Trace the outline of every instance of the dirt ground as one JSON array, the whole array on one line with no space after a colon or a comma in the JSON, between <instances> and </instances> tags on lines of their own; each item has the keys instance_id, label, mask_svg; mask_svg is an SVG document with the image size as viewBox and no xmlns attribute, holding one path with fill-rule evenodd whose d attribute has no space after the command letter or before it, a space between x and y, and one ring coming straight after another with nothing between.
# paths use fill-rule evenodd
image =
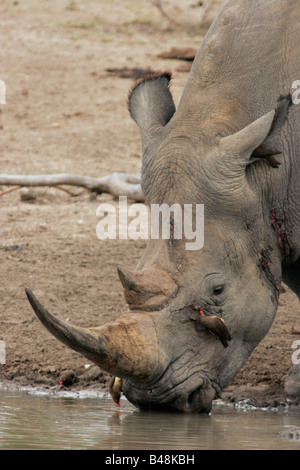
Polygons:
<instances>
[{"instance_id":1,"label":"dirt ground","mask_svg":"<svg viewBox=\"0 0 300 470\"><path fill-rule=\"evenodd\" d=\"M198 26L201 10L197 1L186 2L164 1L165 10L176 23L163 16L159 10L146 0L88 0L84 2L65 0L2 0L0 5L1 79L5 81L7 89L6 106L1 106L0 123L1 174L44 174L69 173L101 177L114 171L139 172L141 167L141 151L138 129L127 112L127 95L134 79L121 78L105 70L117 67L136 67L171 71L173 75L172 90L175 102L179 101L188 73L179 71L183 61L158 58L158 54L176 46L198 47L207 28ZM5 384L59 387L59 376L66 368L75 370L79 379L75 387L96 388L106 387L108 376L94 367L87 368L87 360L61 344L46 331L36 318L26 298L24 288L29 286L50 311L78 326L95 326L114 319L127 310L116 268L118 264L133 270L145 246L144 241L100 241L96 235L96 208L104 201L115 202L110 194L95 195L83 189L71 187L74 197L58 189L40 187L16 190L0 196L0 257L1 261L0 280L0 339L6 344L6 364L0 366L0 380ZM281 295L278 313L270 331L224 394L225 399L233 401L249 397L257 404L277 404L284 399L282 379L291 365L292 342L300 337L292 333L293 328L299 331L299 304L295 295L286 289ZM205 20L210 21L218 6L213 5Z\"/></svg>"}]
</instances>

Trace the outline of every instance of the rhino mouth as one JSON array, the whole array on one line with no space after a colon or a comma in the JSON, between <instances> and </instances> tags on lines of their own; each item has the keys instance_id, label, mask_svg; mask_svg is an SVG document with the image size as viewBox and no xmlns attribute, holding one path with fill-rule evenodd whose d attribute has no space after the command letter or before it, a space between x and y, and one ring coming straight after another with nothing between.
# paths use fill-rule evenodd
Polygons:
<instances>
[{"instance_id":1,"label":"rhino mouth","mask_svg":"<svg viewBox=\"0 0 300 470\"><path fill-rule=\"evenodd\" d=\"M152 402L148 399L147 401L133 400L133 402L139 409L144 410L149 410L172 411L188 413L210 413L212 408L213 399L215 398L215 391L211 389L209 392L201 386L199 386L186 397L184 396L176 400L167 403L155 402L157 401ZM131 396L127 396L127 399L132 402Z\"/></svg>"},{"instance_id":2,"label":"rhino mouth","mask_svg":"<svg viewBox=\"0 0 300 470\"><path fill-rule=\"evenodd\" d=\"M138 384L127 380L124 384L123 391L127 399L138 408L142 410L146 410L173 411L189 413L210 413L213 400L219 395L208 378L200 376L196 380L193 377L194 386L191 386L189 379L176 386L172 386L172 380L168 379L168 386L166 386L166 377L161 378L158 382L152 385L146 384Z\"/></svg>"}]
</instances>

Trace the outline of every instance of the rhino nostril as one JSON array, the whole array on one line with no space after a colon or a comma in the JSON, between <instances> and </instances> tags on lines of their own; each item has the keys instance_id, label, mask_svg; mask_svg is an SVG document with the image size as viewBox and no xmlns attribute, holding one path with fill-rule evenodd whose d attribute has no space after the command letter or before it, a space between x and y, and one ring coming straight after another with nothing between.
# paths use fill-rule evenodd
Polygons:
<instances>
[{"instance_id":1,"label":"rhino nostril","mask_svg":"<svg viewBox=\"0 0 300 470\"><path fill-rule=\"evenodd\" d=\"M190 394L188 397L186 404L187 408L191 407L191 405L195 404L195 400L200 392L201 390L201 386L198 387L198 388L191 393Z\"/></svg>"}]
</instances>

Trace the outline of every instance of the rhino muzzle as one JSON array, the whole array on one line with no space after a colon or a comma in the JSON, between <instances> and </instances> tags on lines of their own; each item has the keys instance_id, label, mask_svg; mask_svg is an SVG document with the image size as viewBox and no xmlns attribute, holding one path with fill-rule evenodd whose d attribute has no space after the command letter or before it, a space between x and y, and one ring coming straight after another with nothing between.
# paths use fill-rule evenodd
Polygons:
<instances>
[{"instance_id":1,"label":"rhino muzzle","mask_svg":"<svg viewBox=\"0 0 300 470\"><path fill-rule=\"evenodd\" d=\"M170 381L170 386L165 388L161 387L161 381L165 380L161 377L157 384L143 384L143 388L136 384L126 381L124 385L123 390L129 401L139 408L145 410L149 410L178 411L188 413L210 413L213 401L216 397L216 391L212 386L210 382L206 377L199 374L195 381L194 385L189 384L189 379L184 383L174 387Z\"/></svg>"}]
</instances>

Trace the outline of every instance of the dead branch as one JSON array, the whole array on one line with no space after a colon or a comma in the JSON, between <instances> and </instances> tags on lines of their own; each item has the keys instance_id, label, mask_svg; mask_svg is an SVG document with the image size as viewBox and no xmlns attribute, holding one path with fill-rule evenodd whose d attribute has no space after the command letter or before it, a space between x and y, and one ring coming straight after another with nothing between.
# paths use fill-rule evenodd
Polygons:
<instances>
[{"instance_id":1,"label":"dead branch","mask_svg":"<svg viewBox=\"0 0 300 470\"><path fill-rule=\"evenodd\" d=\"M6 189L0 192L0 198L3 195L13 191L21 188L21 186L17 185L19 186L14 186Z\"/></svg>"},{"instance_id":2,"label":"dead branch","mask_svg":"<svg viewBox=\"0 0 300 470\"><path fill-rule=\"evenodd\" d=\"M63 187L64 186L57 185L56 188L65 192L71 196L74 197L74 196L78 196L80 194L76 194L72 193L73 192L68 189Z\"/></svg>"},{"instance_id":3,"label":"dead branch","mask_svg":"<svg viewBox=\"0 0 300 470\"><path fill-rule=\"evenodd\" d=\"M61 185L77 186L82 187L99 194L104 193L108 193L114 196L126 196L130 199L137 201L144 201L145 199L140 184L140 174L129 174L121 172L116 172L100 178L69 174L43 175L12 175L0 174L0 185L15 186L54 186L61 189Z\"/></svg>"},{"instance_id":4,"label":"dead branch","mask_svg":"<svg viewBox=\"0 0 300 470\"><path fill-rule=\"evenodd\" d=\"M300 335L300 330L296 330L293 328L290 332L290 334Z\"/></svg>"},{"instance_id":5,"label":"dead branch","mask_svg":"<svg viewBox=\"0 0 300 470\"><path fill-rule=\"evenodd\" d=\"M167 14L169 13L167 13L162 5L162 1L160 0L147 0L151 3L159 10L162 16L166 18L169 22L175 25L178 25L177 21L176 21Z\"/></svg>"},{"instance_id":6,"label":"dead branch","mask_svg":"<svg viewBox=\"0 0 300 470\"><path fill-rule=\"evenodd\" d=\"M187 61L192 61L194 60L197 53L197 49L192 47L171 47L168 51L162 52L157 55L157 57L161 58L170 59L175 59Z\"/></svg>"},{"instance_id":7,"label":"dead branch","mask_svg":"<svg viewBox=\"0 0 300 470\"><path fill-rule=\"evenodd\" d=\"M161 71L155 70L148 68L142 68L132 67L134 68L128 67L122 67L118 68L109 68L105 69L105 71L112 75L117 76L121 78L132 78L136 80L151 76L152 75L157 75L161 73Z\"/></svg>"},{"instance_id":8,"label":"dead branch","mask_svg":"<svg viewBox=\"0 0 300 470\"><path fill-rule=\"evenodd\" d=\"M201 3L202 9L201 8L201 13L199 21L200 24L205 23L205 18L211 6L212 6L213 0L207 0L204 2L203 0L203 2L199 2L199 7Z\"/></svg>"},{"instance_id":9,"label":"dead branch","mask_svg":"<svg viewBox=\"0 0 300 470\"><path fill-rule=\"evenodd\" d=\"M189 5L193 8L200 8L199 15L200 13L200 17L198 17L197 22L199 24L206 24L208 20L211 22L208 17L210 12L213 8L214 0L205 0L201 1L197 0L193 5ZM178 26L181 24L172 17L167 13L163 5L163 0L146 0L153 5L159 10L160 14L170 22L174 26Z\"/></svg>"}]
</instances>

